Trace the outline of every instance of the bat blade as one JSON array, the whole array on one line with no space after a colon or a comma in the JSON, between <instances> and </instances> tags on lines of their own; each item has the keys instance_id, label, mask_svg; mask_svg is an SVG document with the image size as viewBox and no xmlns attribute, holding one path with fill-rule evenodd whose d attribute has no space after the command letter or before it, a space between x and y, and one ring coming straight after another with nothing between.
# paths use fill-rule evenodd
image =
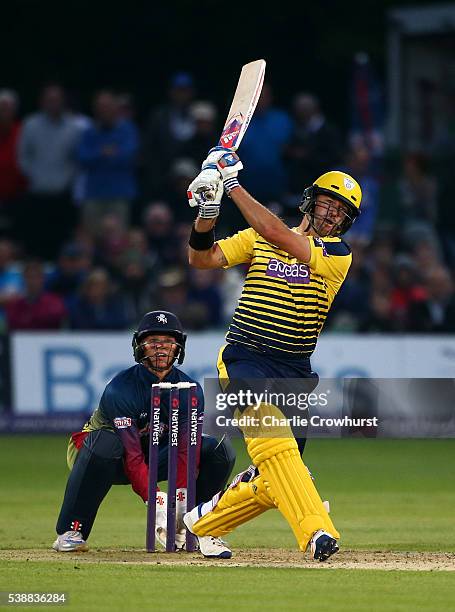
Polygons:
<instances>
[{"instance_id":1,"label":"bat blade","mask_svg":"<svg viewBox=\"0 0 455 612\"><path fill-rule=\"evenodd\" d=\"M243 66L231 106L218 145L236 150L239 146L247 129L255 109L263 86L266 63L264 59L258 59Z\"/></svg>"}]
</instances>

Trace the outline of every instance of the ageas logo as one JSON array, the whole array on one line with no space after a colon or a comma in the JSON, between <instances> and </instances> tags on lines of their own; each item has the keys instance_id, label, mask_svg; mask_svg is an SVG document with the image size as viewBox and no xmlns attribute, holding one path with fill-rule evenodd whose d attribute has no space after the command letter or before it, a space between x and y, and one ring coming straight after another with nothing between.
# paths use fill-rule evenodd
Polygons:
<instances>
[{"instance_id":1,"label":"ageas logo","mask_svg":"<svg viewBox=\"0 0 455 612\"><path fill-rule=\"evenodd\" d=\"M310 274L309 267L305 264L299 263L288 264L272 257L269 261L266 272L267 276L278 278L286 281L291 284L308 284L310 281Z\"/></svg>"}]
</instances>

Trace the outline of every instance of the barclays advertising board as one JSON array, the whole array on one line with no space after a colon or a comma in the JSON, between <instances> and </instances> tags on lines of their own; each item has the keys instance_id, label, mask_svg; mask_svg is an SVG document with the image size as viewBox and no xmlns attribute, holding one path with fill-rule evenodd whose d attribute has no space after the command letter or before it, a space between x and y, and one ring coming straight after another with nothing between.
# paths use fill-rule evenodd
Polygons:
<instances>
[{"instance_id":1,"label":"barclays advertising board","mask_svg":"<svg viewBox=\"0 0 455 612\"><path fill-rule=\"evenodd\" d=\"M12 336L11 347L12 402L14 414L90 413L96 406L107 383L118 371L133 365L130 333L95 334L91 333L17 333ZM451 336L361 336L324 334L321 338L312 362L313 369L326 378L366 377L379 378L453 378L455 371L455 338ZM218 351L224 343L223 333L191 333L187 343L187 353L183 369L202 383L205 377L215 377Z\"/></svg>"}]
</instances>

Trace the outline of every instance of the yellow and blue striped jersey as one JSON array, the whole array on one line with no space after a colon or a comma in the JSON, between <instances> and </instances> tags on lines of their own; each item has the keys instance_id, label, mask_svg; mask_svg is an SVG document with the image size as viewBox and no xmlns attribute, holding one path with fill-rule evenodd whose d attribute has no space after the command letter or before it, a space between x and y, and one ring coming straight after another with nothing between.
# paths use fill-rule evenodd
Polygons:
<instances>
[{"instance_id":1,"label":"yellow and blue striped jersey","mask_svg":"<svg viewBox=\"0 0 455 612\"><path fill-rule=\"evenodd\" d=\"M218 242L229 267L243 263L250 263L241 295L226 336L227 342L243 344L255 350L268 353L277 353L288 358L309 357L313 351L331 305L348 272L352 259L351 251L347 244L339 238L327 238L309 237L311 256L309 264L305 264L268 242L253 229L250 228Z\"/></svg>"}]
</instances>

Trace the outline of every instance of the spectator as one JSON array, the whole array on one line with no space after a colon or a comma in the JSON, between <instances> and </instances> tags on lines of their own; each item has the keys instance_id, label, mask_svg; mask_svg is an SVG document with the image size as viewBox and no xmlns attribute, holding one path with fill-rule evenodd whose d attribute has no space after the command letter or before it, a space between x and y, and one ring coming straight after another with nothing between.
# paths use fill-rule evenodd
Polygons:
<instances>
[{"instance_id":1,"label":"spectator","mask_svg":"<svg viewBox=\"0 0 455 612\"><path fill-rule=\"evenodd\" d=\"M4 306L12 299L22 294L24 288L23 275L20 267L15 260L15 250L14 245L9 239L0 239L0 332L5 331L6 326Z\"/></svg>"},{"instance_id":2,"label":"spectator","mask_svg":"<svg viewBox=\"0 0 455 612\"><path fill-rule=\"evenodd\" d=\"M190 113L195 125L195 131L193 135L182 148L182 157L189 158L199 167L206 157L209 150L213 147L217 145L219 138L219 132L216 125L216 119L217 113L214 105L209 102L203 101L197 101L192 104L190 108Z\"/></svg>"},{"instance_id":3,"label":"spectator","mask_svg":"<svg viewBox=\"0 0 455 612\"><path fill-rule=\"evenodd\" d=\"M415 332L455 332L455 298L453 282L447 269L441 266L429 270L425 279L424 288L426 291L426 299L421 299L413 301L410 305L409 310L409 320L408 331Z\"/></svg>"},{"instance_id":4,"label":"spectator","mask_svg":"<svg viewBox=\"0 0 455 612\"><path fill-rule=\"evenodd\" d=\"M347 242L352 245L355 242L367 245L371 243L373 237L378 210L379 200L379 182L371 170L371 152L364 144L360 144L350 150L347 161L347 166L343 169L349 174L358 180L362 189L362 202L360 215L346 235Z\"/></svg>"},{"instance_id":5,"label":"spectator","mask_svg":"<svg viewBox=\"0 0 455 612\"><path fill-rule=\"evenodd\" d=\"M340 132L335 126L328 122L321 110L319 100L311 93L298 93L294 99L293 104L293 112L294 126L286 152L290 176L290 188L291 194L301 194L306 187L312 184L317 177L331 169L335 169L342 163L343 151L343 142Z\"/></svg>"},{"instance_id":6,"label":"spectator","mask_svg":"<svg viewBox=\"0 0 455 612\"><path fill-rule=\"evenodd\" d=\"M127 317L130 325L134 325L135 322L140 319L143 313L149 311L151 308L153 289L153 284L149 277L146 262L146 258L136 252L128 252L121 258L120 267L120 288L121 294L125 301L125 305L127 312Z\"/></svg>"},{"instance_id":7,"label":"spectator","mask_svg":"<svg viewBox=\"0 0 455 612\"><path fill-rule=\"evenodd\" d=\"M198 173L200 168L190 159L184 158L178 158L170 168L168 187L166 195L166 199L172 210L175 218L179 221L193 221L195 216L195 211L188 206L187 191L188 186Z\"/></svg>"},{"instance_id":8,"label":"spectator","mask_svg":"<svg viewBox=\"0 0 455 612\"><path fill-rule=\"evenodd\" d=\"M193 136L195 132L195 122L190 110L194 95L194 86L192 77L188 73L178 72L171 79L168 94L168 101L162 106L152 112L147 123L144 145L144 159L146 175L145 193L148 198L165 197L166 187L166 179L169 168L177 158L181 156L183 147Z\"/></svg>"},{"instance_id":9,"label":"spectator","mask_svg":"<svg viewBox=\"0 0 455 612\"><path fill-rule=\"evenodd\" d=\"M145 231L148 248L152 260L161 266L165 266L173 264L178 244L174 229L174 217L169 205L164 202L157 201L149 204L146 208L143 215L143 226Z\"/></svg>"},{"instance_id":10,"label":"spectator","mask_svg":"<svg viewBox=\"0 0 455 612\"><path fill-rule=\"evenodd\" d=\"M353 257L351 266L347 277L335 299L334 303L327 318L326 327L335 331L353 331L358 329L365 321L368 317L370 312L368 307L369 293L369 279L365 265L365 247L358 243L353 251Z\"/></svg>"},{"instance_id":11,"label":"spectator","mask_svg":"<svg viewBox=\"0 0 455 612\"><path fill-rule=\"evenodd\" d=\"M442 129L434 142L432 163L438 183L438 231L447 261L450 266L455 266L455 218L453 206L453 179L455 164L455 91L450 85L447 92L441 91L444 112L446 118L442 125Z\"/></svg>"},{"instance_id":12,"label":"spectator","mask_svg":"<svg viewBox=\"0 0 455 612\"><path fill-rule=\"evenodd\" d=\"M191 269L190 280L188 295L188 302L190 307L196 306L205 312L204 317L205 324L204 327L218 327L222 322L222 312L221 293L218 285L219 279L219 275L217 270L209 270Z\"/></svg>"},{"instance_id":13,"label":"spectator","mask_svg":"<svg viewBox=\"0 0 455 612\"><path fill-rule=\"evenodd\" d=\"M127 244L119 260L120 265L119 269L120 277L123 277L123 272L125 261L130 260L140 262L144 269L147 276L151 275L155 276L158 271L157 260L153 255L149 253L145 231L139 228L134 227L129 229L127 236Z\"/></svg>"},{"instance_id":14,"label":"spectator","mask_svg":"<svg viewBox=\"0 0 455 612\"><path fill-rule=\"evenodd\" d=\"M434 242L430 240L419 240L410 245L411 247L412 256L418 270L428 270L439 267L441 263L440 255Z\"/></svg>"},{"instance_id":15,"label":"spectator","mask_svg":"<svg viewBox=\"0 0 455 612\"><path fill-rule=\"evenodd\" d=\"M12 296L22 292L24 288L23 277L21 269L16 260L16 251L14 243L10 240L5 238L6 239L0 239L0 304Z\"/></svg>"},{"instance_id":16,"label":"spectator","mask_svg":"<svg viewBox=\"0 0 455 612\"><path fill-rule=\"evenodd\" d=\"M171 310L177 315L185 329L200 330L207 327L207 315L206 308L203 304L197 303L190 303L188 297L189 288L188 281L184 268L175 267L169 268L159 276L155 297L156 307L165 310Z\"/></svg>"},{"instance_id":17,"label":"spectator","mask_svg":"<svg viewBox=\"0 0 455 612\"><path fill-rule=\"evenodd\" d=\"M17 163L17 146L20 130L20 123L17 118L18 97L13 90L0 90L0 231L12 232L16 225L14 221L17 214L18 201L25 189L26 183Z\"/></svg>"},{"instance_id":18,"label":"spectator","mask_svg":"<svg viewBox=\"0 0 455 612\"><path fill-rule=\"evenodd\" d=\"M365 320L360 327L360 331L372 333L389 333L394 331L394 327L391 315L391 308L390 293L375 289L374 289L370 296L368 307L368 314Z\"/></svg>"},{"instance_id":19,"label":"spectator","mask_svg":"<svg viewBox=\"0 0 455 612\"><path fill-rule=\"evenodd\" d=\"M97 237L100 231L101 218L107 214L113 213L120 218L125 226L128 224L132 201L137 196L136 167L139 140L137 129L131 121L119 118L119 104L113 93L108 91L101 91L96 94L94 102L95 123L83 133L78 151L78 157L85 174L85 191L82 204L83 225Z\"/></svg>"},{"instance_id":20,"label":"spectator","mask_svg":"<svg viewBox=\"0 0 455 612\"><path fill-rule=\"evenodd\" d=\"M192 226L192 222L181 222L176 224L174 230L176 241L176 246L174 262L175 265L180 265L186 267L188 263L188 243L191 232Z\"/></svg>"},{"instance_id":21,"label":"spectator","mask_svg":"<svg viewBox=\"0 0 455 612\"><path fill-rule=\"evenodd\" d=\"M85 330L101 330L105 331L126 329L128 325L128 321L127 314L124 302L118 295L114 294L108 274L104 269L98 268L91 271L87 277L81 288L80 294L74 301L70 310L70 326L72 329Z\"/></svg>"},{"instance_id":22,"label":"spectator","mask_svg":"<svg viewBox=\"0 0 455 612\"><path fill-rule=\"evenodd\" d=\"M254 114L247 132L242 143L242 151L241 156L245 169L242 173L242 185L261 201L266 203L272 200L280 200L288 189L287 173L283 159L283 153L290 141L292 125L290 117L287 113L272 106L273 96L269 85L265 83Z\"/></svg>"},{"instance_id":23,"label":"spectator","mask_svg":"<svg viewBox=\"0 0 455 612\"><path fill-rule=\"evenodd\" d=\"M119 112L119 117L126 120L130 121L134 121L136 116L136 110L133 96L128 92L121 92L117 97Z\"/></svg>"},{"instance_id":24,"label":"spectator","mask_svg":"<svg viewBox=\"0 0 455 612\"><path fill-rule=\"evenodd\" d=\"M128 232L124 225L121 217L114 213L110 213L103 216L100 221L100 229L98 239L96 242L95 259L100 266L108 268L111 273L116 270L120 258L128 248Z\"/></svg>"},{"instance_id":25,"label":"spectator","mask_svg":"<svg viewBox=\"0 0 455 612\"><path fill-rule=\"evenodd\" d=\"M376 271L382 272L384 277L387 279L388 283L391 279L391 274L396 248L392 234L386 233L376 235L374 243L365 251L365 264L371 279L373 277Z\"/></svg>"},{"instance_id":26,"label":"spectator","mask_svg":"<svg viewBox=\"0 0 455 612\"><path fill-rule=\"evenodd\" d=\"M43 89L40 100L41 111L25 119L19 141L18 152L19 165L28 180L29 194L24 203L20 216L21 237L29 254L50 259L55 258L61 246L70 236L75 224L75 212L71 192L77 169L75 153L80 134L79 122L65 111L65 99L63 89L57 85L49 85Z\"/></svg>"},{"instance_id":27,"label":"spectator","mask_svg":"<svg viewBox=\"0 0 455 612\"><path fill-rule=\"evenodd\" d=\"M133 227L129 229L127 238L128 242L128 251L136 253L143 258L147 260L148 254L148 248L146 236L144 230L136 227Z\"/></svg>"},{"instance_id":28,"label":"spectator","mask_svg":"<svg viewBox=\"0 0 455 612\"><path fill-rule=\"evenodd\" d=\"M409 310L412 303L425 299L425 291L421 284L416 263L408 256L403 255L395 257L395 272L394 287L391 294L391 316L396 325L396 329L402 331L406 330L408 326Z\"/></svg>"},{"instance_id":29,"label":"spectator","mask_svg":"<svg viewBox=\"0 0 455 612\"><path fill-rule=\"evenodd\" d=\"M79 289L89 272L91 265L91 257L88 250L78 243L68 243L62 248L56 268L51 272L46 281L46 290L59 294L65 301L67 308L69 308L74 300Z\"/></svg>"},{"instance_id":30,"label":"spectator","mask_svg":"<svg viewBox=\"0 0 455 612\"><path fill-rule=\"evenodd\" d=\"M419 152L411 152L404 155L403 162L403 176L400 182L400 186L401 209L403 216L404 222L408 224L412 221L419 222L424 221L432 227L437 220L437 184L434 178L429 172L429 163L427 157L423 154Z\"/></svg>"},{"instance_id":31,"label":"spectator","mask_svg":"<svg viewBox=\"0 0 455 612\"><path fill-rule=\"evenodd\" d=\"M50 330L62 328L67 316L67 312L62 298L55 293L46 292L43 265L34 259L25 264L24 271L25 290L23 296L13 298L7 304L5 308L8 327L10 331L17 330Z\"/></svg>"}]
</instances>

